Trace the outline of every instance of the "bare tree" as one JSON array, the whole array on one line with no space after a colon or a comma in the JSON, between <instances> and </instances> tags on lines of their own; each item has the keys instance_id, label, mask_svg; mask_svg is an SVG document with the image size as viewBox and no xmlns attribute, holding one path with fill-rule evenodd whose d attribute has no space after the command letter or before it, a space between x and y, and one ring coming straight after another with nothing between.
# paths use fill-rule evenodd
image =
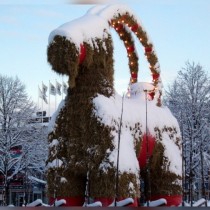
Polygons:
<instances>
[{"instance_id":1,"label":"bare tree","mask_svg":"<svg viewBox=\"0 0 210 210\"><path fill-rule=\"evenodd\" d=\"M38 142L33 139L40 138L40 129L36 128L29 123L33 114L36 110L36 108L32 101L29 99L25 91L25 87L17 77L15 79L13 78L0 75L0 173L3 177L4 182L3 186L4 198L4 204L8 206L8 197L9 185L14 176L23 170L24 166L23 161L26 156L29 152L31 147L35 148L34 144ZM18 151L20 151L18 155L13 154ZM30 161L31 164L34 163Z\"/></svg>"},{"instance_id":2,"label":"bare tree","mask_svg":"<svg viewBox=\"0 0 210 210\"><path fill-rule=\"evenodd\" d=\"M210 115L209 109L210 101L210 80L208 76L201 65L187 62L185 67L179 72L177 77L173 83L166 92L165 102L170 109L178 120L182 131L183 141L183 153L185 165L185 179L189 185L189 199L192 206L193 196L193 180L200 177L202 189L201 196L205 198L205 188L204 183L209 167L207 164L208 161L203 161L209 158L209 150L204 146L210 143L210 133L208 128L210 123L209 119Z\"/></svg>"}]
</instances>

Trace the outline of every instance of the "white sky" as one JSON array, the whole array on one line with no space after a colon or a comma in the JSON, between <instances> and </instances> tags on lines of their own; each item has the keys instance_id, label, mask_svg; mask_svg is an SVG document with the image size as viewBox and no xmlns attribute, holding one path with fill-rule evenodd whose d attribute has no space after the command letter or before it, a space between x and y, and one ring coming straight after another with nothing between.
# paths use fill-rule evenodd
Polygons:
<instances>
[{"instance_id":1,"label":"white sky","mask_svg":"<svg viewBox=\"0 0 210 210\"><path fill-rule=\"evenodd\" d=\"M48 86L49 80L54 84L56 79L61 82L62 78L51 70L51 68L47 62L46 51L50 32L62 24L84 15L89 8L94 6L89 4L83 5L84 1L70 1L48 0L38 0L34 1L24 0L0 0L0 73L4 75L13 76L17 75L26 86L29 95L36 103L38 100L38 86L43 82ZM210 0L204 0L131 0L133 1L124 0L139 18L154 44L158 56L161 69L161 76L165 87L173 80L177 73L185 64L186 60L198 62L208 71L210 71L210 44L209 40L210 34ZM115 85L117 90L120 94L126 90L129 79L129 71L127 65L127 61L126 52L119 38L113 33L115 52ZM137 43L140 57L140 64L139 75L141 81L151 81L150 74L147 65L148 65L141 51L141 45ZM61 98L57 97L56 104ZM51 102L55 100L51 95ZM79 4L66 4L69 3L81 3ZM100 2L95 0L93 3ZM68 79L64 78L65 82Z\"/></svg>"}]
</instances>

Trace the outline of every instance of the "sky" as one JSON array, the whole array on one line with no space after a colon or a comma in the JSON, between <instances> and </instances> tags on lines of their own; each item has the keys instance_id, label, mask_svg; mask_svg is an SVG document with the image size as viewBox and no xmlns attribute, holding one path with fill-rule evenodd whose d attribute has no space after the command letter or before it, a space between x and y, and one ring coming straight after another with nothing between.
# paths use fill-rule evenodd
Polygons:
<instances>
[{"instance_id":1,"label":"sky","mask_svg":"<svg viewBox=\"0 0 210 210\"><path fill-rule=\"evenodd\" d=\"M33 101L41 106L41 99L38 99L38 86L42 86L42 81L46 86L50 82L54 84L56 80L61 83L62 80L67 81L67 77L63 78L51 70L51 66L47 62L47 56L46 52L48 44L48 37L51 31L65 23L80 17L84 15L90 8L99 3L108 4L111 0L93 0L89 1L81 0L38 0L34 1L24 0L0 0L0 74L10 76L17 76L26 86L26 91ZM165 89L172 82L181 68L185 66L186 61L200 63L206 71L210 72L210 44L209 40L210 36L210 0L123 0L116 3L124 3L128 5L139 18L153 43L158 57L161 69L161 77ZM122 43L113 30L115 70L115 88L120 95L127 90L130 77L129 73L127 55ZM136 43L139 56L139 81L151 82L151 77L147 62L143 53L143 49L140 43ZM51 106L52 111L58 106L61 96L50 96Z\"/></svg>"}]
</instances>

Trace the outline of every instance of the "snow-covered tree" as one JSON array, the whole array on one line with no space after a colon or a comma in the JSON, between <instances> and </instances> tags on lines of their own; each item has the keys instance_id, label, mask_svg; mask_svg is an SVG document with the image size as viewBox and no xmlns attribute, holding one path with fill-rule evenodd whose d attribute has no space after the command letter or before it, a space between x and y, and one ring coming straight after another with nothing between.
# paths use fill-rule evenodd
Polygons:
<instances>
[{"instance_id":1,"label":"snow-covered tree","mask_svg":"<svg viewBox=\"0 0 210 210\"><path fill-rule=\"evenodd\" d=\"M41 140L44 139L44 135L43 128L39 128L38 125L30 124L33 113L35 113L36 109L35 105L33 103L28 97L25 91L25 87L17 77L15 78L0 75L0 173L3 178L3 183L4 203L8 205L8 195L9 185L14 176L26 169L26 165L30 168L30 166L37 170L39 165L39 170L44 170L44 166L43 163L46 159L42 160L47 153L44 154L43 149L46 148L45 145L41 145ZM38 152L40 148L36 148L39 146L43 148L39 151L43 151L41 156ZM26 164L26 161L27 160L30 164Z\"/></svg>"},{"instance_id":2,"label":"snow-covered tree","mask_svg":"<svg viewBox=\"0 0 210 210\"><path fill-rule=\"evenodd\" d=\"M205 195L205 191L204 182L207 175L209 169L210 157L210 151L208 146L210 142L210 132L209 128L210 122L210 113L209 109L210 103L210 79L205 71L201 65L193 63L187 62L185 67L177 73L178 75L174 82L167 88L165 102L170 109L178 120L181 128L183 141L183 153L185 169L185 180L189 183L190 195L190 200L192 202L193 182L197 178L201 178L202 194L203 198Z\"/></svg>"}]
</instances>

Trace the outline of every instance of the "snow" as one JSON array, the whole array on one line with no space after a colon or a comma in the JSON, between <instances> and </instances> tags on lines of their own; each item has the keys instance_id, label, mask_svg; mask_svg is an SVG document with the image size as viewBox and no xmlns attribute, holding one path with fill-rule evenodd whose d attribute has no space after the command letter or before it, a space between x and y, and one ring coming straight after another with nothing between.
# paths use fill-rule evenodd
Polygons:
<instances>
[{"instance_id":1,"label":"snow","mask_svg":"<svg viewBox=\"0 0 210 210\"><path fill-rule=\"evenodd\" d=\"M83 207L102 207L102 203L99 201L89 204L84 204Z\"/></svg>"},{"instance_id":2,"label":"snow","mask_svg":"<svg viewBox=\"0 0 210 210\"><path fill-rule=\"evenodd\" d=\"M170 157L170 171L175 173L179 175L180 174L176 172L178 171L182 171L182 164L181 166L180 161L183 161L178 157L181 157L181 150L176 146L174 142L170 140L169 135L170 134L166 134L168 133L163 132L163 140L162 142L165 148L165 155L166 157Z\"/></svg>"},{"instance_id":3,"label":"snow","mask_svg":"<svg viewBox=\"0 0 210 210\"><path fill-rule=\"evenodd\" d=\"M33 176L28 176L29 179L43 184L46 184L46 181L39 179Z\"/></svg>"},{"instance_id":4,"label":"snow","mask_svg":"<svg viewBox=\"0 0 210 210\"><path fill-rule=\"evenodd\" d=\"M40 199L38 199L36 200L31 203L26 205L26 207L31 207L42 206L42 200Z\"/></svg>"},{"instance_id":5,"label":"snow","mask_svg":"<svg viewBox=\"0 0 210 210\"><path fill-rule=\"evenodd\" d=\"M149 90L152 88L151 84L143 83L138 83L131 86L131 98L124 97L123 106L123 110L121 134L120 144L119 163L119 170L122 172L126 171L129 172L131 171L137 174L139 173L139 167L134 147L135 147L133 139L134 132L130 131L130 127L134 128L136 123L140 123L140 128L143 134L146 133L146 110L145 89ZM110 161L113 162L116 167L117 163L118 137L118 127L120 120L121 111L122 107L122 98L119 94L115 93L115 95L109 98L102 95L98 95L97 97L93 99L93 103L95 108L94 113L103 124L110 126L114 126L115 130L111 134L114 138L113 142L115 147L114 151L112 151L109 157ZM147 125L148 131L153 137L156 134L154 128L157 127L161 130L166 126L169 127L176 128L177 132L177 137L180 137L180 133L179 126L177 120L173 116L170 111L167 107L159 107L156 105L156 101L155 99L152 101L147 100ZM165 148L165 156L168 157L170 163L169 169L178 175L181 175L182 164L181 156L181 152L178 148L174 141L176 139L175 137L171 140L168 133L163 132L163 138L162 143ZM101 166L105 171L107 167L105 163L102 163Z\"/></svg>"},{"instance_id":6,"label":"snow","mask_svg":"<svg viewBox=\"0 0 210 210\"><path fill-rule=\"evenodd\" d=\"M53 139L53 140L49 145L50 148L54 146L58 146L59 142L57 139Z\"/></svg>"},{"instance_id":7,"label":"snow","mask_svg":"<svg viewBox=\"0 0 210 210\"><path fill-rule=\"evenodd\" d=\"M155 207L160 206L168 204L167 203L166 199L162 198L157 200L151 201L149 203L149 207Z\"/></svg>"},{"instance_id":8,"label":"snow","mask_svg":"<svg viewBox=\"0 0 210 210\"><path fill-rule=\"evenodd\" d=\"M51 168L60 167L63 165L63 161L59 159L55 159L51 162L48 162L48 163L47 167Z\"/></svg>"},{"instance_id":9,"label":"snow","mask_svg":"<svg viewBox=\"0 0 210 210\"><path fill-rule=\"evenodd\" d=\"M184 206L186 207L190 207L190 204L184 201ZM180 205L181 207L181 204Z\"/></svg>"},{"instance_id":10,"label":"snow","mask_svg":"<svg viewBox=\"0 0 210 210\"><path fill-rule=\"evenodd\" d=\"M55 203L55 207L58 207L63 205L66 204L66 200L64 199L59 199L61 200L56 200Z\"/></svg>"},{"instance_id":11,"label":"snow","mask_svg":"<svg viewBox=\"0 0 210 210\"><path fill-rule=\"evenodd\" d=\"M57 109L52 116L52 117L49 123L48 124L48 131L49 133L53 131L55 126L55 122L58 115L60 111L63 107L65 104L65 100L62 100L59 105Z\"/></svg>"},{"instance_id":12,"label":"snow","mask_svg":"<svg viewBox=\"0 0 210 210\"><path fill-rule=\"evenodd\" d=\"M128 189L130 192L131 194L133 192L135 188L132 182L130 182L129 185Z\"/></svg>"},{"instance_id":13,"label":"snow","mask_svg":"<svg viewBox=\"0 0 210 210\"><path fill-rule=\"evenodd\" d=\"M67 181L68 180L64 177L61 177L60 182L62 183L66 183Z\"/></svg>"},{"instance_id":14,"label":"snow","mask_svg":"<svg viewBox=\"0 0 210 210\"><path fill-rule=\"evenodd\" d=\"M204 203L205 205L206 200L203 198L200 199L193 204L193 207L199 207L203 205Z\"/></svg>"},{"instance_id":15,"label":"snow","mask_svg":"<svg viewBox=\"0 0 210 210\"><path fill-rule=\"evenodd\" d=\"M116 202L116 206L119 207L127 206L128 205L134 203L134 200L131 198L126 198L126 199L119 201ZM115 205L115 201L113 201L113 203L108 206L110 207L114 207Z\"/></svg>"},{"instance_id":16,"label":"snow","mask_svg":"<svg viewBox=\"0 0 210 210\"><path fill-rule=\"evenodd\" d=\"M64 24L50 33L49 39L49 43L52 42L53 38L57 35L63 36L67 38L69 40L75 43L78 48L79 48L81 43L86 42L92 45L92 39L95 38L100 38L102 39L107 37L107 33L104 33L104 29L109 30L109 26L108 22L99 16L91 15L84 15L84 16L80 18Z\"/></svg>"}]
</instances>

